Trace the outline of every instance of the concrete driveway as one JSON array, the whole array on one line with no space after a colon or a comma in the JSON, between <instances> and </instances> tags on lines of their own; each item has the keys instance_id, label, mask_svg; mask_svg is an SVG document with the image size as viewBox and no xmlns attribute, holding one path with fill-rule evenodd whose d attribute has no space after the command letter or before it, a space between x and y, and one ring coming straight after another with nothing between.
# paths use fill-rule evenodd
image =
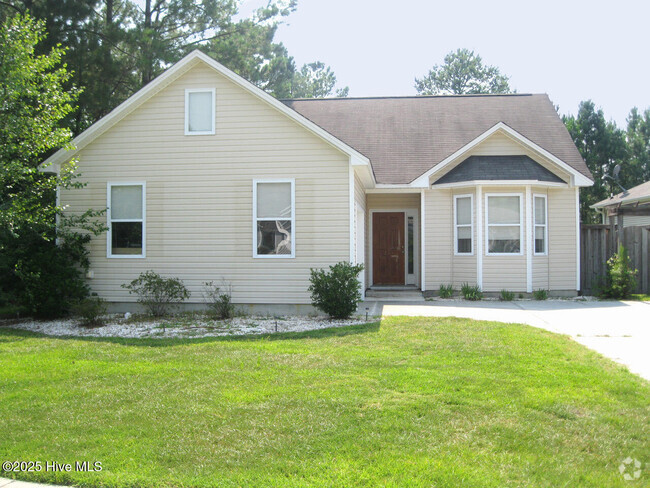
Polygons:
<instances>
[{"instance_id":1,"label":"concrete driveway","mask_svg":"<svg viewBox=\"0 0 650 488\"><path fill-rule=\"evenodd\" d=\"M469 302L468 301L390 302L366 302L362 305L369 308L369 313L378 316L432 316L443 317L450 316L510 323L522 323L570 336L576 341L628 367L630 371L650 380L650 302L616 301L586 301L568 300L522 301L505 302L493 301Z\"/></svg>"}]
</instances>

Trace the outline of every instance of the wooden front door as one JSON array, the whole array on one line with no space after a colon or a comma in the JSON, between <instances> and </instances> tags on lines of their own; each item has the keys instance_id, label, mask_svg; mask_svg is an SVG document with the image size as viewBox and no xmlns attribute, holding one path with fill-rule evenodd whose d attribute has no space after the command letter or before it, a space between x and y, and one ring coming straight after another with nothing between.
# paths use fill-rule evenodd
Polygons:
<instances>
[{"instance_id":1,"label":"wooden front door","mask_svg":"<svg viewBox=\"0 0 650 488\"><path fill-rule=\"evenodd\" d=\"M373 217L373 284L394 285L405 285L405 218L403 212L374 212Z\"/></svg>"}]
</instances>

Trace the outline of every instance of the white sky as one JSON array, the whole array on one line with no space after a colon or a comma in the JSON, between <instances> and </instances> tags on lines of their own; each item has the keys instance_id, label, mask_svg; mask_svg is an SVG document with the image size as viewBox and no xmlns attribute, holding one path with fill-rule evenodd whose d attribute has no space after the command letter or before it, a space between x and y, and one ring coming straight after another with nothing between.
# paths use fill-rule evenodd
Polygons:
<instances>
[{"instance_id":1,"label":"white sky","mask_svg":"<svg viewBox=\"0 0 650 488\"><path fill-rule=\"evenodd\" d=\"M528 0L450 0L445 2L408 0L298 0L298 8L279 29L275 40L283 42L298 64L319 60L331 65L341 86L349 85L351 96L415 95L414 78L424 76L432 66L441 63L448 52L465 47L481 55L484 63L497 66L503 74L510 76L510 85L520 93L547 93L563 114L576 113L580 101L590 99L622 128L631 107L650 108L650 0L546 0L533 2ZM259 4L261 0L244 0L242 14Z\"/></svg>"}]
</instances>

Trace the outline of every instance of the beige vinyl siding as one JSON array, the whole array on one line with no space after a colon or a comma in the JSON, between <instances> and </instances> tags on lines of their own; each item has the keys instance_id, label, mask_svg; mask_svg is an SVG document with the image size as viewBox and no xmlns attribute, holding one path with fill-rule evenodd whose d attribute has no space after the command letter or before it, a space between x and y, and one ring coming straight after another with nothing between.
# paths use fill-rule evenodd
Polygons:
<instances>
[{"instance_id":1,"label":"beige vinyl siding","mask_svg":"<svg viewBox=\"0 0 650 488\"><path fill-rule=\"evenodd\" d=\"M476 257L477 243L476 241L477 237L476 233L477 229L476 222L476 195L474 190L454 190L452 197L452 203L450 221L452 228L452 278L451 282L457 290L461 285L466 282L473 285L477 283L477 261ZM472 237L473 251L473 255L457 255L454 253L456 244L454 241L454 230L455 218L453 206L453 200L456 195L472 195L472 216L474 225Z\"/></svg>"},{"instance_id":2,"label":"beige vinyl siding","mask_svg":"<svg viewBox=\"0 0 650 488\"><path fill-rule=\"evenodd\" d=\"M450 284L452 279L453 236L452 215L453 204L451 191L443 189L424 191L425 205L425 222L424 226L425 238L425 278L427 291L437 291L441 284Z\"/></svg>"},{"instance_id":3,"label":"beige vinyl siding","mask_svg":"<svg viewBox=\"0 0 650 488\"><path fill-rule=\"evenodd\" d=\"M349 259L349 171L348 157L276 110L204 65L199 65L183 75L81 151L79 169L88 185L85 189L62 192L62 202L75 210L106 207L106 182L146 181L146 259L106 259L106 234L92 240L90 247L94 278L88 283L100 296L113 301L134 301L120 285L133 279L142 271L152 269L164 275L181 277L192 292L191 302L201 301L201 283L226 279L232 283L234 301L241 303L309 303L308 285L309 269ZM295 226L292 236L296 259L253 259L253 179L295 178ZM185 88L216 88L216 135L184 136Z\"/></svg>"},{"instance_id":4,"label":"beige vinyl siding","mask_svg":"<svg viewBox=\"0 0 650 488\"><path fill-rule=\"evenodd\" d=\"M637 226L650 226L650 216L626 215L624 215L623 225L624 227Z\"/></svg>"},{"instance_id":5,"label":"beige vinyl siding","mask_svg":"<svg viewBox=\"0 0 650 488\"><path fill-rule=\"evenodd\" d=\"M457 165L469 157L474 155L487 156L521 155L527 155L545 168L554 173L566 182L570 181L570 175L565 171L557 167L557 165L546 158L536 153L502 133L495 133L463 155L456 161L445 168L443 172L435 175L434 181L440 178L445 174L453 169Z\"/></svg>"},{"instance_id":6,"label":"beige vinyl siding","mask_svg":"<svg viewBox=\"0 0 650 488\"><path fill-rule=\"evenodd\" d=\"M355 210L355 257L359 256L359 252L363 250L363 259L364 269L360 275L359 279L363 286L364 290L368 287L368 275L367 244L368 240L367 209L365 190L360 178L355 171L354 180ZM358 242L357 236L359 236L358 227L363 226L363 230L364 242ZM357 220L357 216L356 207L357 205L363 209L363 219Z\"/></svg>"},{"instance_id":7,"label":"beige vinyl siding","mask_svg":"<svg viewBox=\"0 0 650 488\"><path fill-rule=\"evenodd\" d=\"M372 232L371 217L371 212L376 210L395 211L411 209L417 209L418 218L419 220L420 200L420 193L370 193L366 195L366 259L367 267L372 266L372 260L371 247L372 239L370 233ZM366 272L366 285L371 287L371 277L372 273ZM418 243L420 236L418 228L414 237ZM419 267L419 256L415 263L415 267ZM418 269L415 269L415 274L418 275Z\"/></svg>"},{"instance_id":8,"label":"beige vinyl siding","mask_svg":"<svg viewBox=\"0 0 650 488\"><path fill-rule=\"evenodd\" d=\"M576 234L576 189L548 189L548 212L549 254L548 258L549 266L549 290L576 290L577 285L576 280L577 267Z\"/></svg>"}]
</instances>

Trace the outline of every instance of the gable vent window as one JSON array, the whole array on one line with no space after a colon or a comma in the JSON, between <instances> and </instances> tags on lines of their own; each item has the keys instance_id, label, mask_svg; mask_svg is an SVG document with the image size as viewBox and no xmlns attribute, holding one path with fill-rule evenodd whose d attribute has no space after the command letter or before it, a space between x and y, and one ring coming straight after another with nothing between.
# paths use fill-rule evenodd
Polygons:
<instances>
[{"instance_id":1,"label":"gable vent window","mask_svg":"<svg viewBox=\"0 0 650 488\"><path fill-rule=\"evenodd\" d=\"M108 183L108 226L107 255L110 259L115 257L128 258L145 258L145 184L141 183L134 183L114 184Z\"/></svg>"},{"instance_id":2,"label":"gable vent window","mask_svg":"<svg viewBox=\"0 0 650 488\"><path fill-rule=\"evenodd\" d=\"M295 230L295 197L293 180L255 180L253 184L254 236L254 258L293 258L295 254L295 245L293 237Z\"/></svg>"},{"instance_id":3,"label":"gable vent window","mask_svg":"<svg viewBox=\"0 0 650 488\"><path fill-rule=\"evenodd\" d=\"M215 89L187 89L185 93L185 135L209 135L215 133Z\"/></svg>"}]
</instances>

